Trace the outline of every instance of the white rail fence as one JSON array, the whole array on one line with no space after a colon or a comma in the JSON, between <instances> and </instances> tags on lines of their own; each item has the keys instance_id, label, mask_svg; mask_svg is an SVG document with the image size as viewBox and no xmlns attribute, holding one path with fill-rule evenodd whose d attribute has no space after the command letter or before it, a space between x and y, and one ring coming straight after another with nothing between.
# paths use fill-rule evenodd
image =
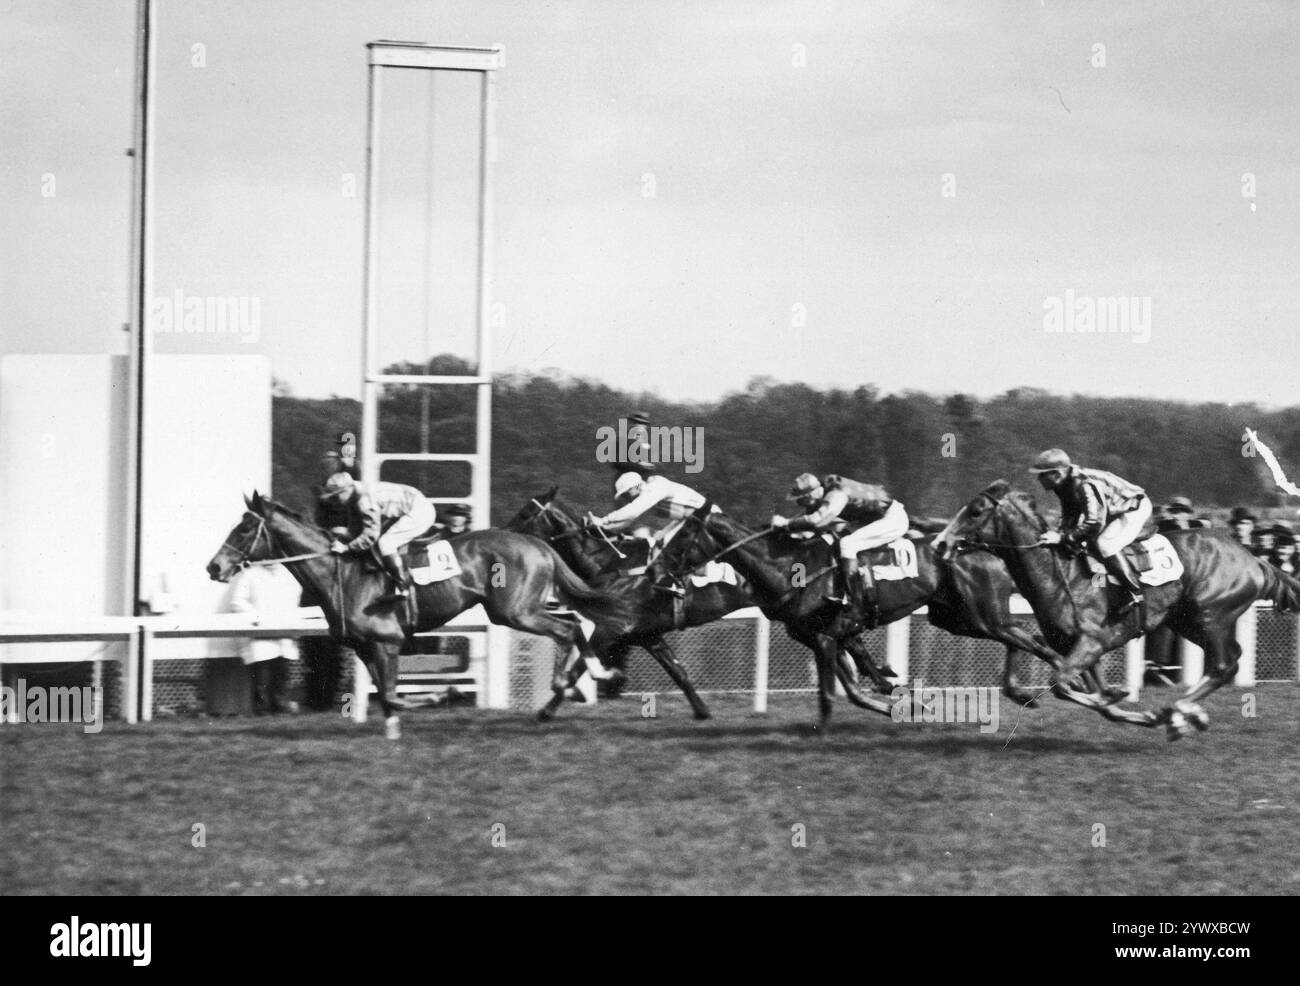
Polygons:
<instances>
[{"instance_id":1,"label":"white rail fence","mask_svg":"<svg viewBox=\"0 0 1300 986\"><path fill-rule=\"evenodd\" d=\"M216 615L189 621L160 616L22 622L0 620L0 645L31 645L96 642L105 646L77 659L46 647L0 647L0 664L43 665L91 664L97 685L106 667L116 670L120 718L132 723L153 719L157 641L174 640L324 637L329 632L318 609L301 609L292 617L254 625L246 614ZM670 640L702 693L751 693L753 710L763 713L772 694L812 691L816 684L809 653L773 628L757 609L744 609L711 626L672 634ZM478 607L428 635L468 639L468 669L458 673L402 674L402 693L439 691L453 681L486 708L532 708L546 699L557 654L550 641L490 625ZM999 644L957 638L931 627L923 610L869 634L873 651L883 654L903 682L920 676L930 685L999 684L1006 652ZM1270 603L1259 603L1239 620L1236 637L1243 650L1234 684L1249 688L1260 682L1300 679L1300 623L1295 615L1275 613ZM1102 660L1102 672L1109 682L1123 684L1137 700L1149 670L1146 638L1140 638ZM673 692L667 677L644 656L629 662L630 693ZM1200 649L1180 640L1172 652L1176 678L1186 683L1200 679L1205 657ZM359 661L352 671L352 718L364 720L373 688ZM1046 684L1047 670L1026 655L1018 666L1025 684ZM192 653L170 650L165 661L210 661L213 655L196 648ZM1012 611L1032 625L1029 607L1016 596ZM9 708L9 721L16 721L16 710Z\"/></svg>"}]
</instances>

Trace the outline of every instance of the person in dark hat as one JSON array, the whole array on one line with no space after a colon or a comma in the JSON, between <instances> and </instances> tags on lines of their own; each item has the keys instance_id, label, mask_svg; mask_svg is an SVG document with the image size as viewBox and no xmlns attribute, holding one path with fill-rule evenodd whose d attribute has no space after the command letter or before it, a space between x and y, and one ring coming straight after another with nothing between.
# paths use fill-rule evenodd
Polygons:
<instances>
[{"instance_id":1,"label":"person in dark hat","mask_svg":"<svg viewBox=\"0 0 1300 986\"><path fill-rule=\"evenodd\" d=\"M1237 541L1249 550L1253 550L1253 533L1257 518L1249 508L1242 506L1234 507L1230 515L1229 522Z\"/></svg>"},{"instance_id":2,"label":"person in dark hat","mask_svg":"<svg viewBox=\"0 0 1300 986\"><path fill-rule=\"evenodd\" d=\"M1183 530L1204 526L1204 523L1194 517L1195 511L1191 500L1184 496L1175 496L1167 503L1161 507L1159 518L1157 522L1157 531L1162 532L1177 530Z\"/></svg>"},{"instance_id":3,"label":"person in dark hat","mask_svg":"<svg viewBox=\"0 0 1300 986\"><path fill-rule=\"evenodd\" d=\"M1284 523L1277 523L1272 528L1274 544L1272 552L1269 557L1270 564L1289 575L1293 577L1300 577L1300 564L1297 560L1297 552L1296 539L1294 532L1290 526Z\"/></svg>"},{"instance_id":4,"label":"person in dark hat","mask_svg":"<svg viewBox=\"0 0 1300 986\"><path fill-rule=\"evenodd\" d=\"M469 505L464 503L455 503L447 506L441 511L441 515L444 519L444 535L450 537L469 531L472 519L472 511Z\"/></svg>"}]
</instances>

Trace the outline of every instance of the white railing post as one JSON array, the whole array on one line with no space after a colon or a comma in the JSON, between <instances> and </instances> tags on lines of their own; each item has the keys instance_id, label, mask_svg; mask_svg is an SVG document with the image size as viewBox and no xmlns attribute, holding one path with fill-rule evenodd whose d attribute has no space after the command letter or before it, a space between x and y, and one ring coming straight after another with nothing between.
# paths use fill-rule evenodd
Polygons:
<instances>
[{"instance_id":1,"label":"white railing post","mask_svg":"<svg viewBox=\"0 0 1300 986\"><path fill-rule=\"evenodd\" d=\"M1235 639L1241 650L1234 684L1239 687L1254 687L1256 682L1258 621L1258 610L1253 604L1237 621Z\"/></svg>"},{"instance_id":2,"label":"white railing post","mask_svg":"<svg viewBox=\"0 0 1300 986\"><path fill-rule=\"evenodd\" d=\"M1181 683L1187 687L1192 687L1201 680L1204 675L1204 652L1202 648L1180 637L1181 649Z\"/></svg>"},{"instance_id":3,"label":"white railing post","mask_svg":"<svg viewBox=\"0 0 1300 986\"><path fill-rule=\"evenodd\" d=\"M757 713L766 713L768 706L770 639L771 623L760 611L755 620L755 673L753 710Z\"/></svg>"},{"instance_id":4,"label":"white railing post","mask_svg":"<svg viewBox=\"0 0 1300 986\"><path fill-rule=\"evenodd\" d=\"M886 661L897 673L897 681L904 684L910 679L910 631L911 617L907 616L892 623L886 625Z\"/></svg>"},{"instance_id":5,"label":"white railing post","mask_svg":"<svg viewBox=\"0 0 1300 986\"><path fill-rule=\"evenodd\" d=\"M139 723L139 690L141 655L140 642L142 630L130 633L126 639L126 652L120 676L124 718L129 725Z\"/></svg>"},{"instance_id":6,"label":"white railing post","mask_svg":"<svg viewBox=\"0 0 1300 986\"><path fill-rule=\"evenodd\" d=\"M1139 701L1142 687L1144 683L1146 667L1146 649L1145 636L1138 636L1126 642L1125 647L1125 679L1129 701Z\"/></svg>"},{"instance_id":7,"label":"white railing post","mask_svg":"<svg viewBox=\"0 0 1300 986\"><path fill-rule=\"evenodd\" d=\"M139 647L139 691L140 697L138 714L141 722L149 722L153 720L154 638L153 631L149 626L141 624L138 631Z\"/></svg>"},{"instance_id":8,"label":"white railing post","mask_svg":"<svg viewBox=\"0 0 1300 986\"><path fill-rule=\"evenodd\" d=\"M354 651L353 662L353 671L354 679L353 694L352 721L356 723L364 723L367 719L369 696L371 681L367 667L358 655Z\"/></svg>"},{"instance_id":9,"label":"white railing post","mask_svg":"<svg viewBox=\"0 0 1300 986\"><path fill-rule=\"evenodd\" d=\"M509 634L507 628L488 623L482 633L471 635L471 641L482 641L479 650L482 655L481 705L485 708L506 709L510 706L509 655Z\"/></svg>"}]
</instances>

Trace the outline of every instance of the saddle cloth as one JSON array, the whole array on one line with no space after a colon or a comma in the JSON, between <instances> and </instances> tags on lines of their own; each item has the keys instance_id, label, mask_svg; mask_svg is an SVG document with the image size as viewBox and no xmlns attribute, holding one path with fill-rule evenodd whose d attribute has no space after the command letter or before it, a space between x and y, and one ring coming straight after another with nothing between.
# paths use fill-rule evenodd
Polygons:
<instances>
[{"instance_id":1,"label":"saddle cloth","mask_svg":"<svg viewBox=\"0 0 1300 986\"><path fill-rule=\"evenodd\" d=\"M1184 573L1184 566L1169 540L1162 534L1156 534L1125 547L1124 552L1131 562L1143 585L1154 587L1161 586L1180 579ZM1117 584L1116 580L1107 573L1102 562L1090 554L1087 558L1090 569L1094 577L1106 576L1108 584Z\"/></svg>"},{"instance_id":2,"label":"saddle cloth","mask_svg":"<svg viewBox=\"0 0 1300 986\"><path fill-rule=\"evenodd\" d=\"M718 561L709 561L702 572L695 572L690 575L691 584L698 588L713 584L720 584L740 585L739 575L730 564Z\"/></svg>"},{"instance_id":3,"label":"saddle cloth","mask_svg":"<svg viewBox=\"0 0 1300 986\"><path fill-rule=\"evenodd\" d=\"M906 579L919 577L918 560L915 544L915 539L904 536L880 548L860 552L859 559L862 564L870 564L873 577L876 581L900 581ZM836 538L828 533L822 535L823 540L832 545L836 544Z\"/></svg>"},{"instance_id":4,"label":"saddle cloth","mask_svg":"<svg viewBox=\"0 0 1300 986\"><path fill-rule=\"evenodd\" d=\"M899 581L919 576L917 553L914 540L902 537L881 548L861 552L859 557L863 563L870 564L873 577L877 582L886 581Z\"/></svg>"},{"instance_id":5,"label":"saddle cloth","mask_svg":"<svg viewBox=\"0 0 1300 986\"><path fill-rule=\"evenodd\" d=\"M462 570L451 544L443 539L416 545L409 545L407 553L407 565L414 583L422 586L444 581L460 575Z\"/></svg>"}]
</instances>

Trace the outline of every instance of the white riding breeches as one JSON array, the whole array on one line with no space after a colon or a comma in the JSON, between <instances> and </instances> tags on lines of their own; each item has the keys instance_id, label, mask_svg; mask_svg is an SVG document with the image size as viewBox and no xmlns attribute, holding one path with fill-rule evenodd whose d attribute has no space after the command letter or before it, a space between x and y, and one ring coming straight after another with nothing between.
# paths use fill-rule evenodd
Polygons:
<instances>
[{"instance_id":1,"label":"white riding breeches","mask_svg":"<svg viewBox=\"0 0 1300 986\"><path fill-rule=\"evenodd\" d=\"M429 529L436 519L436 512L432 504L427 499L421 498L416 501L410 513L404 515L396 520L378 539L378 547L381 555L396 554L401 547Z\"/></svg>"},{"instance_id":2,"label":"white riding breeches","mask_svg":"<svg viewBox=\"0 0 1300 986\"><path fill-rule=\"evenodd\" d=\"M883 517L856 530L842 537L840 541L841 558L856 559L859 552L886 545L906 535L909 527L909 520L904 506L896 500L887 510Z\"/></svg>"},{"instance_id":3,"label":"white riding breeches","mask_svg":"<svg viewBox=\"0 0 1300 986\"><path fill-rule=\"evenodd\" d=\"M1133 542L1152 515L1152 505L1150 499L1144 495L1135 509L1110 520L1096 537L1096 546L1098 554L1103 558L1111 557L1117 554L1125 547Z\"/></svg>"}]
</instances>

